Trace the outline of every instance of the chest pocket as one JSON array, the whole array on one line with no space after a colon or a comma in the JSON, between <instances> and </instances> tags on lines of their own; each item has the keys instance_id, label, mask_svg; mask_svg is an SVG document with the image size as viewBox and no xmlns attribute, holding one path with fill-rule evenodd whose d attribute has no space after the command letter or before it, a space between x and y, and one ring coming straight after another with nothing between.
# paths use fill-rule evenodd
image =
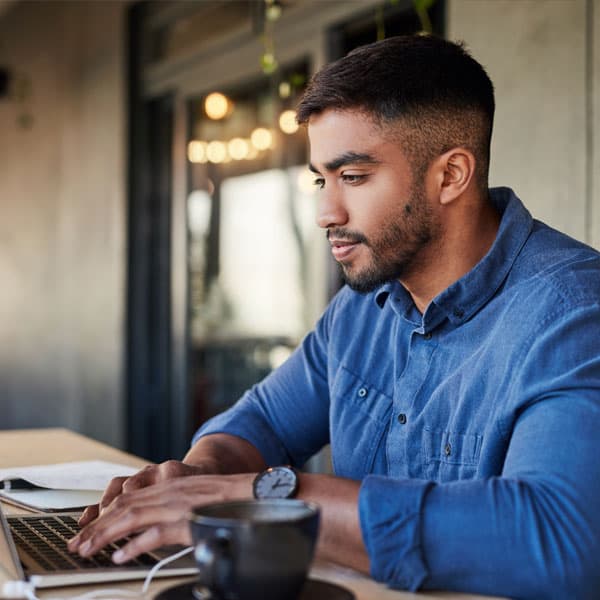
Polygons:
<instances>
[{"instance_id":1,"label":"chest pocket","mask_svg":"<svg viewBox=\"0 0 600 600\"><path fill-rule=\"evenodd\" d=\"M425 428L423 432L422 445L425 457L425 475L427 479L436 481L440 483L465 479L471 479L475 477L480 456L483 439L481 435L469 433L459 433Z\"/></svg>"},{"instance_id":2,"label":"chest pocket","mask_svg":"<svg viewBox=\"0 0 600 600\"><path fill-rule=\"evenodd\" d=\"M392 404L391 398L342 366L336 374L331 390L331 412L330 416L332 460L334 471L337 475L353 479L361 479L368 473L385 473L385 464L379 464L386 460L382 445L382 441L390 419Z\"/></svg>"}]
</instances>

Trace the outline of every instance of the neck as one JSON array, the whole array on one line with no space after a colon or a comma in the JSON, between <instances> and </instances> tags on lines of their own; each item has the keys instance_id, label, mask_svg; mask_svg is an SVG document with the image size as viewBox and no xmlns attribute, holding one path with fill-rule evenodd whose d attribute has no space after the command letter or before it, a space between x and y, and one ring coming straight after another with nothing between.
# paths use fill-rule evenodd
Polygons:
<instances>
[{"instance_id":1,"label":"neck","mask_svg":"<svg viewBox=\"0 0 600 600\"><path fill-rule=\"evenodd\" d=\"M440 233L400 282L410 294L418 310L423 314L432 300L448 287L467 273L484 257L491 247L496 237L501 217L487 198L472 197L474 198L462 198L461 202L443 207L440 216Z\"/></svg>"}]
</instances>

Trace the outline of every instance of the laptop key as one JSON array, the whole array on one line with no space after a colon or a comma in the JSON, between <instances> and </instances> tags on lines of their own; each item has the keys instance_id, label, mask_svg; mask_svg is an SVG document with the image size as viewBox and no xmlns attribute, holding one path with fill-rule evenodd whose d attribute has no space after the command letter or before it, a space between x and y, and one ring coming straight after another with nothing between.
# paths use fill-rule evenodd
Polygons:
<instances>
[{"instance_id":1,"label":"laptop key","mask_svg":"<svg viewBox=\"0 0 600 600\"><path fill-rule=\"evenodd\" d=\"M122 568L113 563L111 557L113 552L128 542L129 538L118 540L92 557L84 558L69 552L67 546L67 540L74 536L80 529L75 518L68 516L57 516L49 517L42 517L11 518L9 522L16 543L42 567L47 570L75 570L101 568ZM157 563L158 558L148 552L125 564L150 567Z\"/></svg>"}]
</instances>

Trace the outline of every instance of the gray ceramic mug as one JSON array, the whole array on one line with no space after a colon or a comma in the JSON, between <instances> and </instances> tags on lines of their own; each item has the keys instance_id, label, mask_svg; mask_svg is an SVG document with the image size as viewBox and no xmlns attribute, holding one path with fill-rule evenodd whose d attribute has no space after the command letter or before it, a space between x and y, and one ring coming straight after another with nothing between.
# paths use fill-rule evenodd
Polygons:
<instances>
[{"instance_id":1,"label":"gray ceramic mug","mask_svg":"<svg viewBox=\"0 0 600 600\"><path fill-rule=\"evenodd\" d=\"M190 519L195 558L199 569L199 581L194 590L194 596L199 600L295 600L300 596L313 558L319 523L319 509L317 505L294 499L269 499L226 502L201 506L193 509Z\"/></svg>"}]
</instances>

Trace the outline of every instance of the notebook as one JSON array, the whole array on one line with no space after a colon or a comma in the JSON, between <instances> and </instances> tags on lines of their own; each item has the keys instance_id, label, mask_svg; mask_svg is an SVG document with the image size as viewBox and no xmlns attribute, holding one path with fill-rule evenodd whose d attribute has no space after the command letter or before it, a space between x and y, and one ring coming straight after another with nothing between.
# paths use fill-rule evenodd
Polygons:
<instances>
[{"instance_id":1,"label":"notebook","mask_svg":"<svg viewBox=\"0 0 600 600\"><path fill-rule=\"evenodd\" d=\"M86 506L98 503L112 478L119 476L130 476L136 472L135 468L127 465L96 460L15 467L0 469L0 499L27 510L50 512L73 512L81 510Z\"/></svg>"},{"instance_id":2,"label":"notebook","mask_svg":"<svg viewBox=\"0 0 600 600\"><path fill-rule=\"evenodd\" d=\"M109 556L126 540L121 540L101 553L86 559L70 553L66 548L66 541L78 532L77 513L26 515L5 515L0 505L1 530L0 535L0 597L12 597L9 593L14 587L15 582L28 582L39 588L119 581L144 578L155 563L177 551L180 547L170 547L140 556L137 560L121 565L113 564ZM193 558L188 555L166 565L157 572L156 577L193 575L198 572Z\"/></svg>"}]
</instances>

